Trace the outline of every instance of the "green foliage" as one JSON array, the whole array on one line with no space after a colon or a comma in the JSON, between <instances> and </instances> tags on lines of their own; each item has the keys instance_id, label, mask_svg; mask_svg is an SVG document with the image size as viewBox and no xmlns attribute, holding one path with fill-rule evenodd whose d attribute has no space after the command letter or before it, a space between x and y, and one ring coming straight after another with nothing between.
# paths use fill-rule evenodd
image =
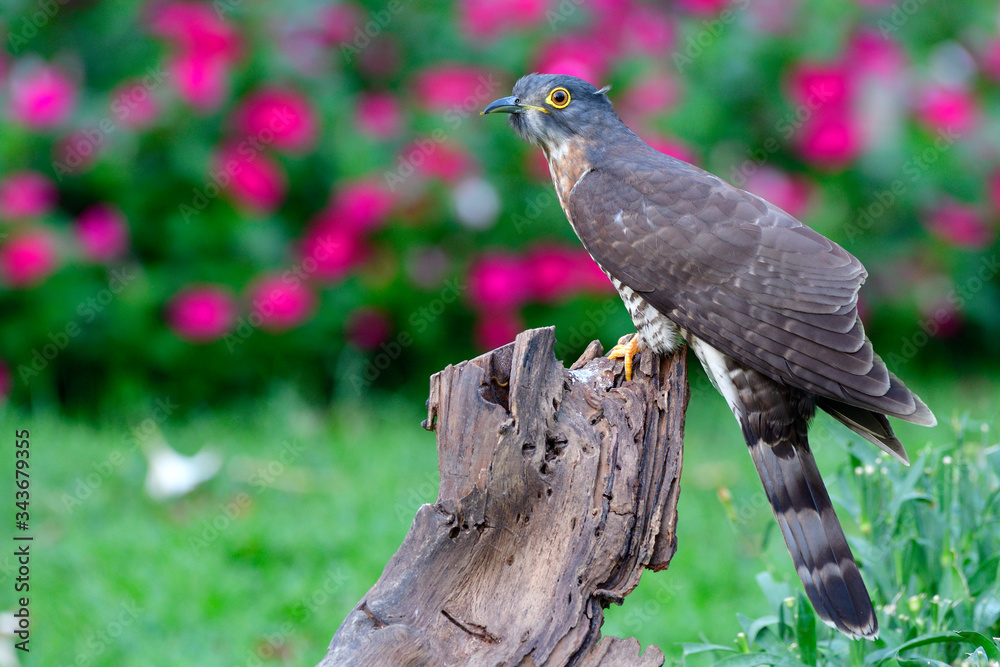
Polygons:
<instances>
[{"instance_id":1,"label":"green foliage","mask_svg":"<svg viewBox=\"0 0 1000 667\"><path fill-rule=\"evenodd\" d=\"M794 596L788 584L776 581L766 572L757 579L775 614L754 619L740 616L743 629L734 648L707 644L685 644L684 657L711 651L720 657L719 665L985 665L1000 658L1000 500L1000 447L989 424L964 420L955 426L956 443L944 448L924 448L914 457L909 470L890 463L865 443L849 447L850 461L831 486L860 529L851 543L876 606L880 622L880 637L875 641L853 641L817 622L814 612L796 585Z\"/></svg>"}]
</instances>

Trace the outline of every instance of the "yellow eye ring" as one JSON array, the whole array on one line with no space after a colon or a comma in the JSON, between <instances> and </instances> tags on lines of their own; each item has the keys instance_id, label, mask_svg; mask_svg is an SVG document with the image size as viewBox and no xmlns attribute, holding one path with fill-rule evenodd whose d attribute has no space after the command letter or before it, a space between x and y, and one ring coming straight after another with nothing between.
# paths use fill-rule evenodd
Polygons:
<instances>
[{"instance_id":1,"label":"yellow eye ring","mask_svg":"<svg viewBox=\"0 0 1000 667\"><path fill-rule=\"evenodd\" d=\"M562 109L568 106L571 100L570 92L561 86L552 90L547 96L546 101L551 107L558 109Z\"/></svg>"}]
</instances>

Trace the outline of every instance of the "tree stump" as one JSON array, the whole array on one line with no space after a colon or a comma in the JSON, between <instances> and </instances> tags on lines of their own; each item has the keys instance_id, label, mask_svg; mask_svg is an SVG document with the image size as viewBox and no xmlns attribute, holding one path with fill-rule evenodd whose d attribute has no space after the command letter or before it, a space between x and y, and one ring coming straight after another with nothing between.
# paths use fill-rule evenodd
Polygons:
<instances>
[{"instance_id":1,"label":"tree stump","mask_svg":"<svg viewBox=\"0 0 1000 667\"><path fill-rule=\"evenodd\" d=\"M637 359L632 380L624 383L623 362L604 359L600 342L594 341L569 371L554 356L554 327L524 331L515 342L432 375L425 428L437 431L440 483L438 502L421 506L405 539L379 579L336 631L321 667L392 665L565 665L650 666L663 664L663 653L654 645L642 653L635 638L600 637L604 607L621 600L638 585L642 569L665 570L676 549L675 531L684 421L688 392L684 351L663 359L644 350Z\"/></svg>"}]
</instances>

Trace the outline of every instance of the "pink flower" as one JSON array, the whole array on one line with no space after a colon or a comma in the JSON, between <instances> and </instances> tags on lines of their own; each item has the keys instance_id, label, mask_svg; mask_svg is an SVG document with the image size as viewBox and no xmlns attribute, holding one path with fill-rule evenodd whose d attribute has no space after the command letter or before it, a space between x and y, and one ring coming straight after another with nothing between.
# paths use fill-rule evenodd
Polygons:
<instances>
[{"instance_id":1,"label":"pink flower","mask_svg":"<svg viewBox=\"0 0 1000 667\"><path fill-rule=\"evenodd\" d=\"M231 292L224 287L212 285L189 286L173 296L167 308L167 324L181 338L193 343L207 343L223 337L233 326L237 317L237 304Z\"/></svg>"},{"instance_id":2,"label":"pink flower","mask_svg":"<svg viewBox=\"0 0 1000 667\"><path fill-rule=\"evenodd\" d=\"M979 55L982 71L988 76L996 81L1000 81L1000 38L994 38L983 48Z\"/></svg>"},{"instance_id":3,"label":"pink flower","mask_svg":"<svg viewBox=\"0 0 1000 667\"><path fill-rule=\"evenodd\" d=\"M812 191L810 184L803 179L795 177L776 168L766 166L762 166L747 178L743 188L777 206L794 217L799 218L804 214L808 206Z\"/></svg>"},{"instance_id":4,"label":"pink flower","mask_svg":"<svg viewBox=\"0 0 1000 667\"><path fill-rule=\"evenodd\" d=\"M355 231L328 224L314 224L299 243L298 254L299 258L297 266L299 272L308 277L314 276L322 281L333 282L339 280L365 260L369 250Z\"/></svg>"},{"instance_id":5,"label":"pink flower","mask_svg":"<svg viewBox=\"0 0 1000 667\"><path fill-rule=\"evenodd\" d=\"M241 42L238 34L232 26L221 17L210 4L199 2L171 1L154 5L149 19L150 29L153 34L171 41L178 50L207 57L220 57L223 61L233 62L240 56Z\"/></svg>"},{"instance_id":6,"label":"pink flower","mask_svg":"<svg viewBox=\"0 0 1000 667\"><path fill-rule=\"evenodd\" d=\"M529 273L524 263L518 258L508 255L494 253L481 256L470 268L468 273L469 293L472 301L480 310L510 310L524 303L530 295L532 290Z\"/></svg>"},{"instance_id":7,"label":"pink flower","mask_svg":"<svg viewBox=\"0 0 1000 667\"><path fill-rule=\"evenodd\" d=\"M239 145L228 145L219 150L214 160L213 174L225 173L231 181L224 188L231 198L238 204L257 212L265 213L275 210L284 199L287 179L282 166L264 154L251 149L251 145L244 142Z\"/></svg>"},{"instance_id":8,"label":"pink flower","mask_svg":"<svg viewBox=\"0 0 1000 667\"><path fill-rule=\"evenodd\" d=\"M543 301L557 301L571 295L580 289L579 277L576 271L578 263L578 254L576 249L563 246L541 246L533 249L524 259L527 271L530 275L530 283L535 299Z\"/></svg>"},{"instance_id":9,"label":"pink flower","mask_svg":"<svg viewBox=\"0 0 1000 667\"><path fill-rule=\"evenodd\" d=\"M128 247L129 239L128 225L124 215L117 207L109 204L98 204L85 210L75 221L75 234L84 256L91 260L99 262L108 262L121 256Z\"/></svg>"},{"instance_id":10,"label":"pink flower","mask_svg":"<svg viewBox=\"0 0 1000 667\"><path fill-rule=\"evenodd\" d=\"M694 14L705 16L717 14L729 4L730 0L678 0L678 6L685 11Z\"/></svg>"},{"instance_id":11,"label":"pink flower","mask_svg":"<svg viewBox=\"0 0 1000 667\"><path fill-rule=\"evenodd\" d=\"M344 2L322 8L318 23L329 44L336 45L353 40L361 23L361 12L355 5Z\"/></svg>"},{"instance_id":12,"label":"pink flower","mask_svg":"<svg viewBox=\"0 0 1000 667\"><path fill-rule=\"evenodd\" d=\"M109 135L95 127L74 132L55 143L52 148L53 166L58 176L84 173L93 166L97 157L104 148L109 139Z\"/></svg>"},{"instance_id":13,"label":"pink flower","mask_svg":"<svg viewBox=\"0 0 1000 667\"><path fill-rule=\"evenodd\" d=\"M543 21L549 4L548 0L466 0L461 4L462 16L462 23L465 33L475 38L493 38L512 28L519 29L529 28Z\"/></svg>"},{"instance_id":14,"label":"pink flower","mask_svg":"<svg viewBox=\"0 0 1000 667\"><path fill-rule=\"evenodd\" d=\"M821 64L804 62L797 65L790 74L789 93L792 100L798 104L806 105L814 111L822 107L845 108L853 99L853 84L848 69L839 63Z\"/></svg>"},{"instance_id":15,"label":"pink flower","mask_svg":"<svg viewBox=\"0 0 1000 667\"><path fill-rule=\"evenodd\" d=\"M665 14L648 5L637 5L627 15L622 32L622 45L625 50L649 56L662 57L669 53L674 47L674 24Z\"/></svg>"},{"instance_id":16,"label":"pink flower","mask_svg":"<svg viewBox=\"0 0 1000 667\"><path fill-rule=\"evenodd\" d=\"M678 96L677 84L671 77L657 74L643 79L626 91L623 96L622 109L622 115L632 120L632 124L638 123L651 116L663 113L676 103Z\"/></svg>"},{"instance_id":17,"label":"pink flower","mask_svg":"<svg viewBox=\"0 0 1000 667\"><path fill-rule=\"evenodd\" d=\"M15 121L34 129L46 129L61 125L70 117L76 104L77 92L76 86L69 76L52 66L34 61L21 61L12 69L10 81L9 113Z\"/></svg>"},{"instance_id":18,"label":"pink flower","mask_svg":"<svg viewBox=\"0 0 1000 667\"><path fill-rule=\"evenodd\" d=\"M925 221L931 232L957 246L976 249L985 247L991 244L996 236L996 229L991 227L975 207L954 202L948 202L931 212Z\"/></svg>"},{"instance_id":19,"label":"pink flower","mask_svg":"<svg viewBox=\"0 0 1000 667\"><path fill-rule=\"evenodd\" d=\"M847 50L846 64L852 71L865 73L884 78L890 78L899 76L907 65L907 57L902 47L897 40L890 35L884 35L873 28L862 28L851 37Z\"/></svg>"},{"instance_id":20,"label":"pink flower","mask_svg":"<svg viewBox=\"0 0 1000 667\"><path fill-rule=\"evenodd\" d=\"M251 312L258 315L264 329L277 332L293 328L305 322L315 310L316 298L309 287L294 276L264 276L249 288L247 298L251 305Z\"/></svg>"},{"instance_id":21,"label":"pink flower","mask_svg":"<svg viewBox=\"0 0 1000 667\"><path fill-rule=\"evenodd\" d=\"M0 249L0 276L5 284L11 287L29 287L42 283L56 268L56 248L54 240L47 231L33 230L13 237L6 241Z\"/></svg>"},{"instance_id":22,"label":"pink flower","mask_svg":"<svg viewBox=\"0 0 1000 667\"><path fill-rule=\"evenodd\" d=\"M25 170L10 173L0 181L0 219L9 220L18 220L42 216L53 208L57 199L57 191L55 186L49 178L38 172Z\"/></svg>"},{"instance_id":23,"label":"pink flower","mask_svg":"<svg viewBox=\"0 0 1000 667\"><path fill-rule=\"evenodd\" d=\"M355 114L357 123L361 131L370 136L381 139L391 138L399 134L402 122L402 112L396 98L388 93L365 93L360 96Z\"/></svg>"},{"instance_id":24,"label":"pink flower","mask_svg":"<svg viewBox=\"0 0 1000 667\"><path fill-rule=\"evenodd\" d=\"M0 401L5 401L9 398L12 388L12 376L9 368L3 360L0 360Z\"/></svg>"},{"instance_id":25,"label":"pink flower","mask_svg":"<svg viewBox=\"0 0 1000 667\"><path fill-rule=\"evenodd\" d=\"M492 75L488 71L468 66L448 64L426 70L419 75L416 82L416 100L426 108L438 111L452 110L457 107L471 111L478 109L486 98L495 92Z\"/></svg>"},{"instance_id":26,"label":"pink flower","mask_svg":"<svg viewBox=\"0 0 1000 667\"><path fill-rule=\"evenodd\" d=\"M973 129L978 121L978 110L976 102L972 94L965 90L940 86L933 86L927 88L921 93L917 102L917 114L920 121L931 129L938 130L945 130L961 134L965 134Z\"/></svg>"},{"instance_id":27,"label":"pink flower","mask_svg":"<svg viewBox=\"0 0 1000 667\"><path fill-rule=\"evenodd\" d=\"M168 63L167 67L169 78L181 99L186 103L201 111L212 111L220 106L229 93L230 65L225 59L215 56L202 54L197 52L182 52L173 56Z\"/></svg>"},{"instance_id":28,"label":"pink flower","mask_svg":"<svg viewBox=\"0 0 1000 667\"><path fill-rule=\"evenodd\" d=\"M378 309L364 307L356 310L350 315L345 326L345 332L347 340L356 347L363 350L373 350L390 338L391 324L385 313Z\"/></svg>"},{"instance_id":29,"label":"pink flower","mask_svg":"<svg viewBox=\"0 0 1000 667\"><path fill-rule=\"evenodd\" d=\"M318 121L314 109L305 97L291 90L274 88L265 88L258 91L245 98L235 113L235 123L238 131L248 136L255 137L265 144L272 143L276 148L296 152L305 151L314 147L318 136Z\"/></svg>"},{"instance_id":30,"label":"pink flower","mask_svg":"<svg viewBox=\"0 0 1000 667\"><path fill-rule=\"evenodd\" d=\"M496 309L486 311L480 312L475 327L475 337L478 348L485 351L495 349L513 341L525 326L521 315L514 310Z\"/></svg>"},{"instance_id":31,"label":"pink flower","mask_svg":"<svg viewBox=\"0 0 1000 667\"><path fill-rule=\"evenodd\" d=\"M405 166L428 178L438 178L450 183L456 181L469 173L474 163L472 156L468 155L464 148L454 143L439 143L429 138L425 137L416 140L401 151L399 158L400 164Z\"/></svg>"},{"instance_id":32,"label":"pink flower","mask_svg":"<svg viewBox=\"0 0 1000 667\"><path fill-rule=\"evenodd\" d=\"M682 142L675 139L656 135L643 137L648 145L662 153L666 154L688 163L697 164L697 157L691 148Z\"/></svg>"},{"instance_id":33,"label":"pink flower","mask_svg":"<svg viewBox=\"0 0 1000 667\"><path fill-rule=\"evenodd\" d=\"M608 65L608 55L606 50L592 40L575 34L551 41L544 46L535 61L534 71L544 73L572 75L599 86Z\"/></svg>"},{"instance_id":34,"label":"pink flower","mask_svg":"<svg viewBox=\"0 0 1000 667\"><path fill-rule=\"evenodd\" d=\"M855 120L846 112L829 110L825 113L816 113L805 121L796 136L799 151L805 159L819 166L832 169L842 168L855 159L860 153L863 147L863 143L860 130Z\"/></svg>"},{"instance_id":35,"label":"pink flower","mask_svg":"<svg viewBox=\"0 0 1000 667\"><path fill-rule=\"evenodd\" d=\"M360 233L369 232L381 226L393 209L395 202L394 196L375 180L367 179L347 184L337 190L329 207L322 215L323 222Z\"/></svg>"},{"instance_id":36,"label":"pink flower","mask_svg":"<svg viewBox=\"0 0 1000 667\"><path fill-rule=\"evenodd\" d=\"M600 294L608 293L615 294L616 290L608 277L590 255L585 250L580 249L577 254L577 259L575 273L578 277L580 289L585 292Z\"/></svg>"},{"instance_id":37,"label":"pink flower","mask_svg":"<svg viewBox=\"0 0 1000 667\"><path fill-rule=\"evenodd\" d=\"M152 88L137 79L121 82L110 94L111 99L110 108L116 119L126 126L131 128L140 129L150 126L160 114L160 106L154 97Z\"/></svg>"}]
</instances>

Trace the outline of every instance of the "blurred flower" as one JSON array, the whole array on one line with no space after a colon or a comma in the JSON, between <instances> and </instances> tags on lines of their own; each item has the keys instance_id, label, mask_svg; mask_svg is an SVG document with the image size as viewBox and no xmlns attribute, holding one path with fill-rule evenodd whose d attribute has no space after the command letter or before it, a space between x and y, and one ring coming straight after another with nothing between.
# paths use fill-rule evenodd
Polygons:
<instances>
[{"instance_id":1,"label":"blurred flower","mask_svg":"<svg viewBox=\"0 0 1000 667\"><path fill-rule=\"evenodd\" d=\"M57 255L55 241L49 232L41 230L31 230L8 239L0 248L0 276L8 287L29 287L41 283L56 269Z\"/></svg>"},{"instance_id":2,"label":"blurred flower","mask_svg":"<svg viewBox=\"0 0 1000 667\"><path fill-rule=\"evenodd\" d=\"M464 0L461 4L461 19L464 32L474 38L494 38L510 29L522 29L529 28L544 21L547 10L550 4L549 0Z\"/></svg>"},{"instance_id":3,"label":"blurred flower","mask_svg":"<svg viewBox=\"0 0 1000 667\"><path fill-rule=\"evenodd\" d=\"M2 360L0 360L0 402L4 402L9 398L12 388L12 376L8 365Z\"/></svg>"},{"instance_id":4,"label":"blurred flower","mask_svg":"<svg viewBox=\"0 0 1000 667\"><path fill-rule=\"evenodd\" d=\"M564 246L544 245L532 249L524 259L534 298L543 301L558 301L571 295L581 289L581 282L578 273L579 259L575 248Z\"/></svg>"},{"instance_id":5,"label":"blurred flower","mask_svg":"<svg viewBox=\"0 0 1000 667\"><path fill-rule=\"evenodd\" d=\"M285 196L287 180L282 166L264 154L253 149L247 142L236 145L230 144L217 151L212 169L215 174L223 173L229 176L229 182L223 186L225 190L236 203L258 212L269 212L279 207Z\"/></svg>"},{"instance_id":6,"label":"blurred flower","mask_svg":"<svg viewBox=\"0 0 1000 667\"><path fill-rule=\"evenodd\" d=\"M641 80L624 92L621 104L622 108L621 115L629 119L632 124L637 124L646 118L664 113L677 102L678 95L677 85L672 77L664 74L656 74Z\"/></svg>"},{"instance_id":7,"label":"blurred flower","mask_svg":"<svg viewBox=\"0 0 1000 667\"><path fill-rule=\"evenodd\" d=\"M1000 81L1000 38L994 38L986 44L979 54L980 66L984 74L996 81Z\"/></svg>"},{"instance_id":8,"label":"blurred flower","mask_svg":"<svg viewBox=\"0 0 1000 667\"><path fill-rule=\"evenodd\" d=\"M356 310L350 314L345 325L345 334L348 341L356 347L363 350L371 350L376 348L389 338L391 326L388 316L381 310L373 308L364 307Z\"/></svg>"},{"instance_id":9,"label":"blurred flower","mask_svg":"<svg viewBox=\"0 0 1000 667\"><path fill-rule=\"evenodd\" d=\"M816 113L803 123L796 137L799 151L806 160L824 168L837 169L844 167L859 155L863 147L860 128L847 111L825 110L823 113Z\"/></svg>"},{"instance_id":10,"label":"blurred flower","mask_svg":"<svg viewBox=\"0 0 1000 667\"><path fill-rule=\"evenodd\" d=\"M996 229L991 227L975 207L955 202L948 202L933 210L924 220L930 231L954 245L967 248L983 248L992 243L996 236Z\"/></svg>"},{"instance_id":11,"label":"blurred flower","mask_svg":"<svg viewBox=\"0 0 1000 667\"><path fill-rule=\"evenodd\" d=\"M229 85L230 65L220 58L196 53L183 52L172 57L167 66L169 77L182 101L202 111L210 111L219 107L228 95Z\"/></svg>"},{"instance_id":12,"label":"blurred flower","mask_svg":"<svg viewBox=\"0 0 1000 667\"><path fill-rule=\"evenodd\" d=\"M287 89L273 88L263 88L246 97L235 111L235 124L239 132L249 137L255 137L265 144L273 144L276 148L295 152L307 150L315 146L318 134L318 123L315 111L305 96Z\"/></svg>"},{"instance_id":13,"label":"blurred flower","mask_svg":"<svg viewBox=\"0 0 1000 667\"><path fill-rule=\"evenodd\" d=\"M395 205L395 196L374 179L364 179L343 185L337 189L329 206L320 215L321 223L339 227L358 233L369 232L381 227Z\"/></svg>"},{"instance_id":14,"label":"blurred flower","mask_svg":"<svg viewBox=\"0 0 1000 667\"><path fill-rule=\"evenodd\" d=\"M514 256L497 253L489 253L479 257L470 268L468 276L469 292L473 305L482 310L509 310L524 303L530 295L532 288L529 274L523 262Z\"/></svg>"},{"instance_id":15,"label":"blurred flower","mask_svg":"<svg viewBox=\"0 0 1000 667\"><path fill-rule=\"evenodd\" d=\"M391 138L399 134L402 122L402 112L396 99L392 94L375 92L360 94L355 114L356 121L361 131L370 136L382 139Z\"/></svg>"},{"instance_id":16,"label":"blurred flower","mask_svg":"<svg viewBox=\"0 0 1000 667\"><path fill-rule=\"evenodd\" d=\"M819 63L802 62L794 67L789 78L789 93L792 100L798 104L803 104L814 110L820 107L831 107L844 108L852 101L853 87L849 71L845 65L837 63L817 64Z\"/></svg>"},{"instance_id":17,"label":"blurred flower","mask_svg":"<svg viewBox=\"0 0 1000 667\"><path fill-rule=\"evenodd\" d=\"M224 287L209 285L187 287L173 296L167 308L167 323L174 333L181 338L194 343L207 343L223 337L234 325L237 315L237 304L231 292Z\"/></svg>"},{"instance_id":18,"label":"blurred flower","mask_svg":"<svg viewBox=\"0 0 1000 667\"><path fill-rule=\"evenodd\" d=\"M853 72L859 72L887 79L900 76L907 65L907 56L901 44L889 34L884 34L872 28L861 28L851 37L846 50L846 66Z\"/></svg>"},{"instance_id":19,"label":"blurred flower","mask_svg":"<svg viewBox=\"0 0 1000 667\"><path fill-rule=\"evenodd\" d=\"M542 73L572 75L598 86L602 85L601 80L604 76L608 63L607 52L591 40L577 35L569 35L552 41L544 45L536 58L533 70Z\"/></svg>"},{"instance_id":20,"label":"blurred flower","mask_svg":"<svg viewBox=\"0 0 1000 667\"><path fill-rule=\"evenodd\" d=\"M496 221L499 215L501 204L499 196L494 186L480 177L469 177L459 182L452 190L452 203L459 222L472 229L481 230L491 227Z\"/></svg>"},{"instance_id":21,"label":"blurred flower","mask_svg":"<svg viewBox=\"0 0 1000 667\"><path fill-rule=\"evenodd\" d=\"M10 91L8 112L15 121L35 129L46 129L63 124L73 112L77 97L77 87L68 75L53 66L34 60L24 59L15 63L10 74L9 91Z\"/></svg>"},{"instance_id":22,"label":"blurred flower","mask_svg":"<svg viewBox=\"0 0 1000 667\"><path fill-rule=\"evenodd\" d=\"M291 277L287 278L281 275L263 276L248 289L247 299L251 302L252 311L260 316L262 329L273 331L284 331L295 327L303 323L314 313L317 298L306 284Z\"/></svg>"},{"instance_id":23,"label":"blurred flower","mask_svg":"<svg viewBox=\"0 0 1000 667\"><path fill-rule=\"evenodd\" d=\"M648 136L642 136L647 144L653 148L663 153L692 164L697 164L697 157L693 150L683 143L675 139L657 135Z\"/></svg>"},{"instance_id":24,"label":"blurred flower","mask_svg":"<svg viewBox=\"0 0 1000 667\"><path fill-rule=\"evenodd\" d=\"M56 173L61 179L63 175L70 174L78 175L85 172L93 166L97 157L104 148L109 136L97 128L93 128L86 130L78 130L58 140L52 147L53 166Z\"/></svg>"},{"instance_id":25,"label":"blurred flower","mask_svg":"<svg viewBox=\"0 0 1000 667\"><path fill-rule=\"evenodd\" d=\"M27 170L12 172L0 180L0 219L7 220L18 220L42 216L51 210L55 205L58 194L55 186L50 179L40 172Z\"/></svg>"},{"instance_id":26,"label":"blurred flower","mask_svg":"<svg viewBox=\"0 0 1000 667\"><path fill-rule=\"evenodd\" d=\"M148 470L145 482L145 490L152 499L162 501L188 494L202 483L214 477L221 468L223 461L219 454L206 448L191 456L184 455L171 448L164 439L162 433L158 431L153 439L146 438L142 440L142 449L148 461Z\"/></svg>"},{"instance_id":27,"label":"blurred flower","mask_svg":"<svg viewBox=\"0 0 1000 667\"><path fill-rule=\"evenodd\" d=\"M160 114L160 106L155 99L151 88L139 80L129 80L121 83L110 93L110 108L116 119L126 126L136 129L142 129L152 124Z\"/></svg>"},{"instance_id":28,"label":"blurred flower","mask_svg":"<svg viewBox=\"0 0 1000 667\"><path fill-rule=\"evenodd\" d=\"M757 0L746 4L746 10L749 14L751 20L749 24L754 31L776 35L781 35L790 33L799 25L797 11L799 4L799 0Z\"/></svg>"},{"instance_id":29,"label":"blurred flower","mask_svg":"<svg viewBox=\"0 0 1000 667\"><path fill-rule=\"evenodd\" d=\"M424 247L410 248L405 265L406 274L409 280L419 287L428 289L439 286L448 274L451 266L450 257L444 249L437 245Z\"/></svg>"},{"instance_id":30,"label":"blurred flower","mask_svg":"<svg viewBox=\"0 0 1000 667\"><path fill-rule=\"evenodd\" d=\"M423 176L429 178L437 178L450 183L456 181L469 173L475 163L472 156L467 153L464 147L454 143L444 142L436 142L429 138L420 138L411 143L400 152L399 161L418 171Z\"/></svg>"},{"instance_id":31,"label":"blurred flower","mask_svg":"<svg viewBox=\"0 0 1000 667\"><path fill-rule=\"evenodd\" d=\"M426 69L418 75L415 87L415 97L417 102L426 108L437 111L453 110L457 107L471 111L491 101L488 97L496 92L499 84L495 81L492 73L482 69L463 65L447 64Z\"/></svg>"},{"instance_id":32,"label":"blurred flower","mask_svg":"<svg viewBox=\"0 0 1000 667\"><path fill-rule=\"evenodd\" d=\"M524 328L523 318L515 310L499 309L493 309L478 313L475 329L475 340L480 350L491 350L502 346L513 341Z\"/></svg>"},{"instance_id":33,"label":"blurred flower","mask_svg":"<svg viewBox=\"0 0 1000 667\"><path fill-rule=\"evenodd\" d=\"M87 209L79 215L75 222L74 229L77 240L85 257L93 261L108 262L121 256L128 247L129 237L128 225L124 215L118 208L110 204L98 204Z\"/></svg>"},{"instance_id":34,"label":"blurred flower","mask_svg":"<svg viewBox=\"0 0 1000 667\"><path fill-rule=\"evenodd\" d=\"M318 21L322 31L331 45L337 45L343 42L347 42L353 39L361 22L361 10L355 5L348 2L339 2L331 6L322 7Z\"/></svg>"},{"instance_id":35,"label":"blurred flower","mask_svg":"<svg viewBox=\"0 0 1000 667\"><path fill-rule=\"evenodd\" d=\"M934 130L965 134L974 128L978 119L978 111L975 98L970 92L956 88L938 85L926 87L920 94L916 104L916 114L922 123Z\"/></svg>"},{"instance_id":36,"label":"blurred flower","mask_svg":"<svg viewBox=\"0 0 1000 667\"><path fill-rule=\"evenodd\" d=\"M794 217L801 218L808 206L812 191L810 184L804 179L793 176L776 168L768 166L761 166L746 179L743 189L756 195L777 206Z\"/></svg>"},{"instance_id":37,"label":"blurred flower","mask_svg":"<svg viewBox=\"0 0 1000 667\"><path fill-rule=\"evenodd\" d=\"M729 5L731 0L678 0L677 4L681 9L690 13L704 16L716 14Z\"/></svg>"},{"instance_id":38,"label":"blurred flower","mask_svg":"<svg viewBox=\"0 0 1000 667\"><path fill-rule=\"evenodd\" d=\"M615 294L616 290L608 277L587 251L581 248L577 254L577 263L575 274L578 278L581 291L600 294L604 293Z\"/></svg>"},{"instance_id":39,"label":"blurred flower","mask_svg":"<svg viewBox=\"0 0 1000 667\"><path fill-rule=\"evenodd\" d=\"M239 36L235 29L218 14L210 4L201 2L169 1L153 5L149 18L150 29L153 34L171 41L178 50L206 57L217 57L224 61L234 62L240 55L241 45Z\"/></svg>"},{"instance_id":40,"label":"blurred flower","mask_svg":"<svg viewBox=\"0 0 1000 667\"><path fill-rule=\"evenodd\" d=\"M628 13L621 31L622 38L621 45L625 51L656 57L662 57L668 54L674 47L675 42L674 25L671 19L653 5L636 5Z\"/></svg>"},{"instance_id":41,"label":"blurred flower","mask_svg":"<svg viewBox=\"0 0 1000 667\"><path fill-rule=\"evenodd\" d=\"M304 273L322 280L331 282L341 279L362 262L368 256L368 249L356 231L329 224L314 224L299 243L298 252L300 269Z\"/></svg>"}]
</instances>

